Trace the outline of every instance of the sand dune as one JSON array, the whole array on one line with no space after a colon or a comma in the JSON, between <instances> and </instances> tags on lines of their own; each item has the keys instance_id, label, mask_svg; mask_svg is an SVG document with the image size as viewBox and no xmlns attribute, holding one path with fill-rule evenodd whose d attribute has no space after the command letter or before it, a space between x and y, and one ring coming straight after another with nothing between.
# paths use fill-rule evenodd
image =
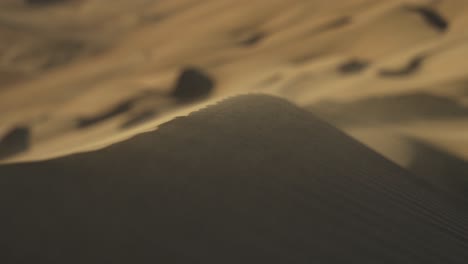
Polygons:
<instances>
[{"instance_id":1,"label":"sand dune","mask_svg":"<svg viewBox=\"0 0 468 264\"><path fill-rule=\"evenodd\" d=\"M36 160L73 152L97 148L154 128L176 114L186 114L191 109L203 107L210 100L252 91L276 94L319 113L330 111L324 106L337 106L329 120L329 113L321 116L350 133L357 125L368 124L373 137L390 132L419 139L462 160L468 160L468 133L461 133L467 125L465 112L468 101L466 85L467 75L468 3L463 0L378 0L337 0L332 2L320 0L203 0L169 0L163 1L139 0L99 1L95 0L39 1L8 0L0 2L0 136L9 135L17 129L26 127L30 133L28 148L3 157L4 161ZM173 96L182 73L191 68L199 69L215 86L207 96L189 104L183 103ZM351 120L347 111L353 105L361 108ZM367 137L360 137L362 142L372 142ZM374 149L382 149L383 145L373 145ZM346 124L336 121L346 119Z\"/></svg>"},{"instance_id":2,"label":"sand dune","mask_svg":"<svg viewBox=\"0 0 468 264\"><path fill-rule=\"evenodd\" d=\"M0 166L0 207L2 211L0 222L3 243L0 259L3 263L156 263L422 263L465 263L468 256L468 210L447 191L434 188L428 180L418 178L305 111L283 100L265 96L253 95L233 98L164 124L159 129L97 151L40 162Z\"/></svg>"},{"instance_id":3,"label":"sand dune","mask_svg":"<svg viewBox=\"0 0 468 264\"><path fill-rule=\"evenodd\" d=\"M468 180L468 2L464 0L157 0L1 0L0 5L0 163L15 163L0 166L0 262L5 263L182 263L465 263L468 258ZM242 96L205 108L227 97L253 92L274 95L296 104L265 96ZM330 126L306 112L312 112Z\"/></svg>"}]
</instances>

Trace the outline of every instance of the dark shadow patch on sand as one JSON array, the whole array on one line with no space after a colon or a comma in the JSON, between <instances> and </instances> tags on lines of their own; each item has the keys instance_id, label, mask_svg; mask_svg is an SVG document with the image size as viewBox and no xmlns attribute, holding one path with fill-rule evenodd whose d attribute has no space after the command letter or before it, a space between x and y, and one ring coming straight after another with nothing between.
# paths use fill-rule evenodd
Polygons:
<instances>
[{"instance_id":1,"label":"dark shadow patch on sand","mask_svg":"<svg viewBox=\"0 0 468 264\"><path fill-rule=\"evenodd\" d=\"M414 154L414 157L408 167L409 170L428 181L433 185L463 200L468 203L468 162L461 159L453 155L427 143L416 139L408 139L412 150Z\"/></svg>"},{"instance_id":2,"label":"dark shadow patch on sand","mask_svg":"<svg viewBox=\"0 0 468 264\"><path fill-rule=\"evenodd\" d=\"M341 17L334 20L322 26L317 30L320 32L328 31L330 30L334 30L345 26L350 24L352 22L352 18L348 16L344 16L346 17Z\"/></svg>"},{"instance_id":3,"label":"dark shadow patch on sand","mask_svg":"<svg viewBox=\"0 0 468 264\"><path fill-rule=\"evenodd\" d=\"M126 121L120 126L122 129L126 129L131 128L138 125L142 124L152 119L158 115L158 112L155 110L147 110L142 112L141 112L136 115L132 117Z\"/></svg>"},{"instance_id":4,"label":"dark shadow patch on sand","mask_svg":"<svg viewBox=\"0 0 468 264\"><path fill-rule=\"evenodd\" d=\"M239 44L243 46L253 46L259 43L267 37L266 33L262 32L257 32L252 34L246 38L240 41Z\"/></svg>"},{"instance_id":5,"label":"dark shadow patch on sand","mask_svg":"<svg viewBox=\"0 0 468 264\"><path fill-rule=\"evenodd\" d=\"M384 77L404 77L413 74L419 70L422 66L423 62L428 58L425 56L417 56L408 62L407 65L400 69L382 69L378 72L379 76Z\"/></svg>"},{"instance_id":6,"label":"dark shadow patch on sand","mask_svg":"<svg viewBox=\"0 0 468 264\"><path fill-rule=\"evenodd\" d=\"M406 9L410 11L415 12L422 16L422 17L426 22L429 25L438 31L443 32L447 30L449 26L449 24L447 20L435 10L431 8L427 7L417 6L419 7L411 6Z\"/></svg>"},{"instance_id":7,"label":"dark shadow patch on sand","mask_svg":"<svg viewBox=\"0 0 468 264\"><path fill-rule=\"evenodd\" d=\"M107 111L98 115L91 117L87 117L78 119L77 124L77 128L86 128L108 120L112 118L127 112L131 110L133 107L135 102L132 98L119 104Z\"/></svg>"},{"instance_id":8,"label":"dark shadow patch on sand","mask_svg":"<svg viewBox=\"0 0 468 264\"><path fill-rule=\"evenodd\" d=\"M152 14L143 14L141 17L142 20L146 23L158 23L168 18L169 16L169 14L167 13L156 13Z\"/></svg>"},{"instance_id":9,"label":"dark shadow patch on sand","mask_svg":"<svg viewBox=\"0 0 468 264\"><path fill-rule=\"evenodd\" d=\"M210 76L206 73L200 69L195 67L188 67L183 69L178 78L171 94L171 96L177 100L181 103L185 103L190 102L208 97L213 91L215 87L215 80Z\"/></svg>"},{"instance_id":10,"label":"dark shadow patch on sand","mask_svg":"<svg viewBox=\"0 0 468 264\"><path fill-rule=\"evenodd\" d=\"M25 151L29 149L30 145L30 128L23 126L19 126L9 131L0 141L0 160L10 157Z\"/></svg>"},{"instance_id":11,"label":"dark shadow patch on sand","mask_svg":"<svg viewBox=\"0 0 468 264\"><path fill-rule=\"evenodd\" d=\"M142 93L133 97L123 101L110 109L94 116L90 117L83 117L78 119L77 124L77 128L86 128L106 121L115 117L123 114L128 112L133 109L135 105L136 105L142 100L148 99L152 97L158 97L162 95L155 91L148 90L142 92Z\"/></svg>"},{"instance_id":12,"label":"dark shadow patch on sand","mask_svg":"<svg viewBox=\"0 0 468 264\"><path fill-rule=\"evenodd\" d=\"M301 56L296 56L292 58L291 58L290 62L295 65L301 65L310 61L312 61L320 58L323 57L323 54L317 53L306 53L304 54L299 55Z\"/></svg>"},{"instance_id":13,"label":"dark shadow patch on sand","mask_svg":"<svg viewBox=\"0 0 468 264\"><path fill-rule=\"evenodd\" d=\"M308 107L308 109L312 110L323 118L337 124L352 125L361 125L406 122L420 120L433 120L449 118L468 118L468 108L449 98L422 93L416 93L412 94L380 97L374 97L347 103L322 102Z\"/></svg>"},{"instance_id":14,"label":"dark shadow patch on sand","mask_svg":"<svg viewBox=\"0 0 468 264\"><path fill-rule=\"evenodd\" d=\"M369 66L369 62L367 61L362 60L358 59L352 59L338 66L337 71L342 74L355 74L360 72L364 70Z\"/></svg>"}]
</instances>

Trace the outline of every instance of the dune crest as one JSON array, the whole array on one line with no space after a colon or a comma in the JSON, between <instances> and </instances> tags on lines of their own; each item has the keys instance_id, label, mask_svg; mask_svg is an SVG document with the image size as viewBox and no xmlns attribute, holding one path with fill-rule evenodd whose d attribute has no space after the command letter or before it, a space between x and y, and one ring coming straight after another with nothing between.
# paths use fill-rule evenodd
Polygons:
<instances>
[{"instance_id":1,"label":"dune crest","mask_svg":"<svg viewBox=\"0 0 468 264\"><path fill-rule=\"evenodd\" d=\"M3 215L0 222L4 252L0 256L0 260L6 263L31 262L63 263L195 263L387 263L434 263L463 264L468 257L468 210L453 197L408 173L403 169L309 113L279 98L252 95L233 98L162 125L159 129L97 151L41 162L0 166L0 205Z\"/></svg>"}]
</instances>

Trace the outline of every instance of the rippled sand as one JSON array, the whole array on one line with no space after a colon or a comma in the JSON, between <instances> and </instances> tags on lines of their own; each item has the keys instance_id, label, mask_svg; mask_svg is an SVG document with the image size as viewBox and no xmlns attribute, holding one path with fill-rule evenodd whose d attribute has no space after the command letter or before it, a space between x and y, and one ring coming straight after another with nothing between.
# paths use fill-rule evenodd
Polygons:
<instances>
[{"instance_id":1,"label":"rippled sand","mask_svg":"<svg viewBox=\"0 0 468 264\"><path fill-rule=\"evenodd\" d=\"M0 156L5 162L43 159L73 152L98 148L144 131L151 130L178 115L184 115L220 98L243 93L258 92L279 95L313 112L398 163L416 171L416 164L433 160L442 155L448 159L447 164L460 164L457 174L466 174L468 154L468 2L464 0L419 1L353 0L324 1L320 0L203 0L128 0L102 1L98 0L34 1L5 0L0 2L0 134L5 138L0 145ZM442 174L448 171L440 165Z\"/></svg>"}]
</instances>

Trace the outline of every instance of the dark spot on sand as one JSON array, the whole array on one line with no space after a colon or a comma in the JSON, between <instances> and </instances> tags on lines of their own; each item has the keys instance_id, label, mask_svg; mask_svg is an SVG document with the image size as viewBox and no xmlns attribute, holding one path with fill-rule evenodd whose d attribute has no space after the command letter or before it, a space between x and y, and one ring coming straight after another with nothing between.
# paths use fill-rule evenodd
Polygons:
<instances>
[{"instance_id":1,"label":"dark spot on sand","mask_svg":"<svg viewBox=\"0 0 468 264\"><path fill-rule=\"evenodd\" d=\"M302 54L298 56L294 57L290 60L291 63L297 65L301 65L310 61L312 61L322 57L323 55L324 54L316 53L305 53L307 54Z\"/></svg>"},{"instance_id":2,"label":"dark spot on sand","mask_svg":"<svg viewBox=\"0 0 468 264\"><path fill-rule=\"evenodd\" d=\"M93 117L89 117L79 118L77 126L79 128L85 128L97 124L101 122L106 121L112 118L130 111L136 104L143 100L151 98L158 97L162 95L158 91L146 90L139 94L120 103L115 106L107 111L106 111Z\"/></svg>"},{"instance_id":3,"label":"dark spot on sand","mask_svg":"<svg viewBox=\"0 0 468 264\"><path fill-rule=\"evenodd\" d=\"M366 68L368 67L369 63L366 61L361 60L357 59L353 59L351 60L346 62L340 65L337 70L339 73L346 74L351 74L358 73L362 71Z\"/></svg>"},{"instance_id":4,"label":"dark spot on sand","mask_svg":"<svg viewBox=\"0 0 468 264\"><path fill-rule=\"evenodd\" d=\"M444 18L438 13L434 10L430 8L426 7L408 7L408 11L409 10L413 12L416 12L421 15L426 22L432 27L439 31L446 31L449 25L449 24L445 18Z\"/></svg>"},{"instance_id":5,"label":"dark spot on sand","mask_svg":"<svg viewBox=\"0 0 468 264\"><path fill-rule=\"evenodd\" d=\"M157 111L153 110L146 110L132 117L121 125L121 128L124 129L130 128L144 123L149 120L157 116Z\"/></svg>"},{"instance_id":6,"label":"dark spot on sand","mask_svg":"<svg viewBox=\"0 0 468 264\"><path fill-rule=\"evenodd\" d=\"M422 64L426 58L425 56L419 56L414 58L409 62L409 63L402 68L400 69L384 69L380 70L378 74L383 77L395 77L406 76L412 74L416 72L421 68Z\"/></svg>"},{"instance_id":7,"label":"dark spot on sand","mask_svg":"<svg viewBox=\"0 0 468 264\"><path fill-rule=\"evenodd\" d=\"M107 120L124 113L129 111L134 105L135 101L134 99L130 99L117 105L108 111L93 117L79 119L78 122L77 127L80 128L85 128L96 124Z\"/></svg>"},{"instance_id":8,"label":"dark spot on sand","mask_svg":"<svg viewBox=\"0 0 468 264\"><path fill-rule=\"evenodd\" d=\"M150 23L155 23L160 22L169 16L167 15L169 14L158 13L156 14L152 14L144 15L141 17L143 21Z\"/></svg>"},{"instance_id":9,"label":"dark spot on sand","mask_svg":"<svg viewBox=\"0 0 468 264\"><path fill-rule=\"evenodd\" d=\"M3 159L25 151L29 148L30 144L30 130L28 127L20 126L15 128L10 131L1 139L0 144L0 159Z\"/></svg>"},{"instance_id":10,"label":"dark spot on sand","mask_svg":"<svg viewBox=\"0 0 468 264\"><path fill-rule=\"evenodd\" d=\"M207 97L213 90L215 86L215 82L209 75L205 73L201 70L193 67L190 67L183 70L179 77L173 90L171 96L182 102L187 102Z\"/></svg>"},{"instance_id":11,"label":"dark spot on sand","mask_svg":"<svg viewBox=\"0 0 468 264\"><path fill-rule=\"evenodd\" d=\"M334 20L326 24L319 29L320 31L324 31L336 29L347 25L351 23L352 21L351 17L344 16L346 17L341 17Z\"/></svg>"},{"instance_id":12,"label":"dark spot on sand","mask_svg":"<svg viewBox=\"0 0 468 264\"><path fill-rule=\"evenodd\" d=\"M245 39L240 42L241 45L246 46L251 46L256 44L263 40L266 36L266 34L262 32L258 32L251 35Z\"/></svg>"}]
</instances>

